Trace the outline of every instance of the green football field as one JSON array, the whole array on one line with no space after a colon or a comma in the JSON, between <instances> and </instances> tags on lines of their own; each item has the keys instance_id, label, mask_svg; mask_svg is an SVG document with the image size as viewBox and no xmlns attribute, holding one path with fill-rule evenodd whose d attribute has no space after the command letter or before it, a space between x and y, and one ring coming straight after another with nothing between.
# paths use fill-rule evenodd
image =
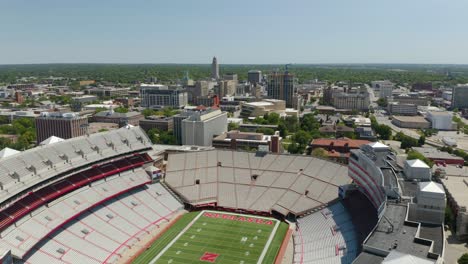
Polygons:
<instances>
[{"instance_id":1,"label":"green football field","mask_svg":"<svg viewBox=\"0 0 468 264\"><path fill-rule=\"evenodd\" d=\"M278 252L288 227L288 225L272 218L212 211L204 211L186 214L157 240L152 246L136 259L133 263L166 263L170 264L187 263L226 263L230 264L273 263Z\"/></svg>"}]
</instances>

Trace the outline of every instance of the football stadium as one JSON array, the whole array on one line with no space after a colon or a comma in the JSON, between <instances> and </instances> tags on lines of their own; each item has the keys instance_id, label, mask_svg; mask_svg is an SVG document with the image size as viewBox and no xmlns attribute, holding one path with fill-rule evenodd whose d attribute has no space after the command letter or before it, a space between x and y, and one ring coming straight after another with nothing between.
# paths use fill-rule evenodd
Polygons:
<instances>
[{"instance_id":1,"label":"football stadium","mask_svg":"<svg viewBox=\"0 0 468 264\"><path fill-rule=\"evenodd\" d=\"M239 263L381 263L397 249L399 253L415 255L433 264L442 258L443 231L440 226L426 226L408 218L407 207L402 201L411 187L400 183L391 152L384 144L374 143L352 153L349 166L309 156L275 154L264 152L247 152L206 148L153 145L140 127L127 127L65 140L56 140L44 145L17 153L4 154L0 159L0 263Z\"/></svg>"}]
</instances>

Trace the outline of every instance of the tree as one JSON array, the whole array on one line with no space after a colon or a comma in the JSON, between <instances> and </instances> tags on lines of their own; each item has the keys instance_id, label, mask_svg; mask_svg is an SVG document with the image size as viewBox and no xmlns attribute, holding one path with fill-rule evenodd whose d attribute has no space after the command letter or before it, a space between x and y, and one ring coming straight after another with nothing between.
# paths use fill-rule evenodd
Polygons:
<instances>
[{"instance_id":1,"label":"tree","mask_svg":"<svg viewBox=\"0 0 468 264\"><path fill-rule=\"evenodd\" d=\"M150 116L154 115L155 111L151 109L148 108L141 111L141 113L145 116L143 117L148 118Z\"/></svg>"},{"instance_id":2,"label":"tree","mask_svg":"<svg viewBox=\"0 0 468 264\"><path fill-rule=\"evenodd\" d=\"M432 167L434 163L429 159L425 157L420 153L416 151L412 150L410 150L407 154L407 160L412 160L417 159L421 160L426 163L429 167Z\"/></svg>"},{"instance_id":3,"label":"tree","mask_svg":"<svg viewBox=\"0 0 468 264\"><path fill-rule=\"evenodd\" d=\"M312 149L311 155L314 157L323 158L327 158L327 151L325 149L321 148L317 148L313 150Z\"/></svg>"},{"instance_id":4,"label":"tree","mask_svg":"<svg viewBox=\"0 0 468 264\"><path fill-rule=\"evenodd\" d=\"M390 127L386 125L378 125L375 130L378 135L379 133L380 138L384 140L389 140L392 133L392 131Z\"/></svg>"},{"instance_id":5,"label":"tree","mask_svg":"<svg viewBox=\"0 0 468 264\"><path fill-rule=\"evenodd\" d=\"M239 124L237 123L232 122L228 123L228 131L234 130L238 130L239 128Z\"/></svg>"},{"instance_id":6,"label":"tree","mask_svg":"<svg viewBox=\"0 0 468 264\"><path fill-rule=\"evenodd\" d=\"M263 119L266 119L268 122L268 124L277 125L279 123L280 119L280 115L277 113L273 113L275 112L268 114L266 114L267 116L268 117Z\"/></svg>"},{"instance_id":7,"label":"tree","mask_svg":"<svg viewBox=\"0 0 468 264\"><path fill-rule=\"evenodd\" d=\"M119 108L115 108L114 111L114 112L119 113L128 113L129 109L128 111L128 108L124 107L117 107Z\"/></svg>"},{"instance_id":8,"label":"tree","mask_svg":"<svg viewBox=\"0 0 468 264\"><path fill-rule=\"evenodd\" d=\"M459 263L457 264L468 264L468 253L463 254L460 258L459 258L457 262Z\"/></svg>"},{"instance_id":9,"label":"tree","mask_svg":"<svg viewBox=\"0 0 468 264\"><path fill-rule=\"evenodd\" d=\"M380 98L377 100L377 104L381 107L387 107L388 105L387 99L385 98Z\"/></svg>"},{"instance_id":10,"label":"tree","mask_svg":"<svg viewBox=\"0 0 468 264\"><path fill-rule=\"evenodd\" d=\"M262 133L266 135L274 135L275 131L274 129L266 127L261 127L257 129L256 132L258 133Z\"/></svg>"},{"instance_id":11,"label":"tree","mask_svg":"<svg viewBox=\"0 0 468 264\"><path fill-rule=\"evenodd\" d=\"M418 141L419 146L421 146L425 144L425 136L420 136L419 140Z\"/></svg>"},{"instance_id":12,"label":"tree","mask_svg":"<svg viewBox=\"0 0 468 264\"><path fill-rule=\"evenodd\" d=\"M292 141L293 141L304 147L308 145L311 139L310 133L309 135L306 131L302 130L300 130L292 136Z\"/></svg>"},{"instance_id":13,"label":"tree","mask_svg":"<svg viewBox=\"0 0 468 264\"><path fill-rule=\"evenodd\" d=\"M300 154L298 153L302 154L303 152L303 150L301 151L299 144L292 142L294 143L289 144L287 149L289 153L294 154Z\"/></svg>"}]
</instances>

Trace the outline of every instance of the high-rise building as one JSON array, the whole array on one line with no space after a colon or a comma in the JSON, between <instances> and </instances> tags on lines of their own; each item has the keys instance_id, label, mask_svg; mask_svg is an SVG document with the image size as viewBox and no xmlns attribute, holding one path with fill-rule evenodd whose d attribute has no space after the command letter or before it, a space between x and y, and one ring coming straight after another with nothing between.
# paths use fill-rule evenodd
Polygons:
<instances>
[{"instance_id":1,"label":"high-rise building","mask_svg":"<svg viewBox=\"0 0 468 264\"><path fill-rule=\"evenodd\" d=\"M452 106L451 104L452 109L458 108L459 109L463 109L468 108L468 84L464 84L466 85L458 85L454 87L453 86L452 95Z\"/></svg>"},{"instance_id":2,"label":"high-rise building","mask_svg":"<svg viewBox=\"0 0 468 264\"><path fill-rule=\"evenodd\" d=\"M216 56L215 58L214 56L212 61L211 68L211 78L215 79L219 79L219 66L217 60Z\"/></svg>"},{"instance_id":3,"label":"high-rise building","mask_svg":"<svg viewBox=\"0 0 468 264\"><path fill-rule=\"evenodd\" d=\"M282 73L277 71L276 71L268 75L267 92L268 96L274 99L284 100L286 103L286 107L293 107L293 97L295 93L294 79L294 75L286 71Z\"/></svg>"},{"instance_id":4,"label":"high-rise building","mask_svg":"<svg viewBox=\"0 0 468 264\"><path fill-rule=\"evenodd\" d=\"M226 96L234 95L236 93L237 81L233 80L221 80L223 81L219 81L216 87L216 91L219 97L222 98Z\"/></svg>"},{"instance_id":5,"label":"high-rise building","mask_svg":"<svg viewBox=\"0 0 468 264\"><path fill-rule=\"evenodd\" d=\"M203 111L185 111L173 117L174 123L174 134L178 143L186 145L211 146L213 137L223 134L227 131L227 113L217 109L208 109Z\"/></svg>"},{"instance_id":6,"label":"high-rise building","mask_svg":"<svg viewBox=\"0 0 468 264\"><path fill-rule=\"evenodd\" d=\"M88 121L88 117L82 117L75 113L51 113L45 112L35 119L36 126L37 142L39 143L52 136L59 137L63 139L67 139L85 135L87 130Z\"/></svg>"},{"instance_id":7,"label":"high-rise building","mask_svg":"<svg viewBox=\"0 0 468 264\"><path fill-rule=\"evenodd\" d=\"M391 82L387 80L383 80L385 81L375 81L371 82L372 87L374 90L379 92L379 98L388 98L392 96L392 92L394 87L394 84Z\"/></svg>"},{"instance_id":8,"label":"high-rise building","mask_svg":"<svg viewBox=\"0 0 468 264\"><path fill-rule=\"evenodd\" d=\"M248 73L248 82L249 82L253 84L261 83L262 79L262 72L258 70L250 70Z\"/></svg>"},{"instance_id":9,"label":"high-rise building","mask_svg":"<svg viewBox=\"0 0 468 264\"><path fill-rule=\"evenodd\" d=\"M186 91L182 89L174 88L170 88L164 85L156 84L140 84L141 105L144 107L163 107L167 106L176 108L180 108L188 104L188 95Z\"/></svg>"}]
</instances>

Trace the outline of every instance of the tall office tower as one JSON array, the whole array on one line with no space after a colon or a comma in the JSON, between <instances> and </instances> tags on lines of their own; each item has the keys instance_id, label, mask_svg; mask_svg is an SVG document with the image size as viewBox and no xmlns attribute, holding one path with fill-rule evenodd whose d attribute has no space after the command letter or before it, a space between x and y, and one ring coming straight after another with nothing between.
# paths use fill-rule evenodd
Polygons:
<instances>
[{"instance_id":1,"label":"tall office tower","mask_svg":"<svg viewBox=\"0 0 468 264\"><path fill-rule=\"evenodd\" d=\"M67 139L71 138L85 135L87 130L88 118L86 117L82 117L75 113L49 113L45 112L35 119L36 126L37 142L39 143L43 141L52 136L59 137L63 139Z\"/></svg>"},{"instance_id":2,"label":"tall office tower","mask_svg":"<svg viewBox=\"0 0 468 264\"><path fill-rule=\"evenodd\" d=\"M452 103L451 108L453 109L457 108L459 109L463 109L468 108L468 84L464 84L466 85L458 85L452 88Z\"/></svg>"},{"instance_id":3,"label":"tall office tower","mask_svg":"<svg viewBox=\"0 0 468 264\"><path fill-rule=\"evenodd\" d=\"M248 82L253 83L251 84L261 83L262 79L262 72L258 70L250 70L248 73Z\"/></svg>"},{"instance_id":4,"label":"tall office tower","mask_svg":"<svg viewBox=\"0 0 468 264\"><path fill-rule=\"evenodd\" d=\"M217 58L215 57L213 57L211 68L211 78L215 79L219 79L219 66L217 60Z\"/></svg>"},{"instance_id":5,"label":"tall office tower","mask_svg":"<svg viewBox=\"0 0 468 264\"><path fill-rule=\"evenodd\" d=\"M273 72L268 76L267 91L269 97L275 99L284 100L286 103L286 107L293 108L293 97L295 93L294 79L294 75L290 73L286 70L286 71L282 73L277 71Z\"/></svg>"}]
</instances>

